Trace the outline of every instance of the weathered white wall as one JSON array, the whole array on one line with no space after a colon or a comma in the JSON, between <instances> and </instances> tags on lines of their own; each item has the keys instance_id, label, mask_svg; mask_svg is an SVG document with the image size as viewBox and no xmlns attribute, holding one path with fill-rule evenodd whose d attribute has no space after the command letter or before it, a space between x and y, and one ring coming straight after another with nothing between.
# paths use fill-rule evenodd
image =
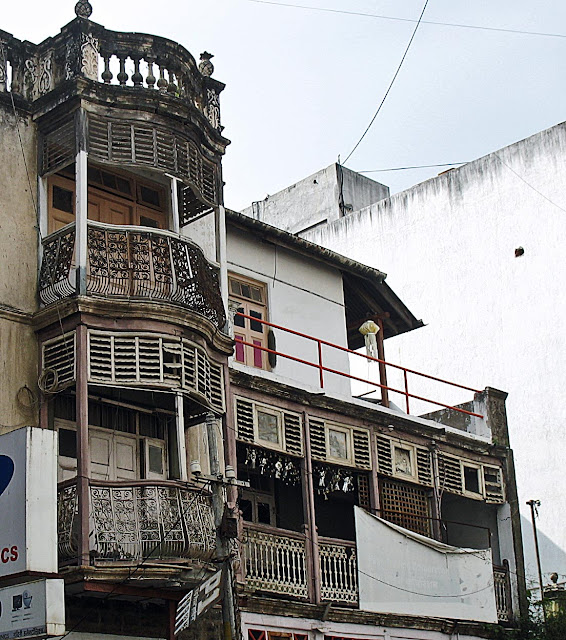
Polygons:
<instances>
[{"instance_id":1,"label":"weathered white wall","mask_svg":"<svg viewBox=\"0 0 566 640\"><path fill-rule=\"evenodd\" d=\"M539 526L543 572L566 573L566 482L563 471L566 443L563 437L563 385L566 378L566 342L563 334L566 299L563 232L566 220L566 124L562 124L412 188L305 235L310 240L387 272L388 282L426 327L386 341L387 360L481 389L487 385L509 391L507 404L511 441L515 453L521 508L530 521L526 499L541 499ZM531 529L523 524L528 576L536 575ZM469 393L444 394L447 402L469 400ZM514 257L517 247L525 248L522 257Z\"/></svg>"},{"instance_id":2,"label":"weathered white wall","mask_svg":"<svg viewBox=\"0 0 566 640\"><path fill-rule=\"evenodd\" d=\"M228 270L266 283L268 295L268 318L270 322L347 347L344 304L341 272L317 262L310 260L269 243L260 241L253 235L228 227L227 244ZM311 362L319 362L316 343L294 335L275 329L277 350ZM318 370L279 356L273 374L315 387L319 386ZM349 367L347 355L343 352L323 347L323 365L348 373ZM325 391L348 395L350 387L348 379L325 373Z\"/></svg>"},{"instance_id":3,"label":"weathered white wall","mask_svg":"<svg viewBox=\"0 0 566 640\"><path fill-rule=\"evenodd\" d=\"M344 205L351 210L356 210L389 196L389 188L348 169L333 164L273 195L269 195L263 200L255 203L246 209L242 213L292 233L296 233L315 225L340 219L341 214L339 203L340 187L342 185Z\"/></svg>"}]
</instances>

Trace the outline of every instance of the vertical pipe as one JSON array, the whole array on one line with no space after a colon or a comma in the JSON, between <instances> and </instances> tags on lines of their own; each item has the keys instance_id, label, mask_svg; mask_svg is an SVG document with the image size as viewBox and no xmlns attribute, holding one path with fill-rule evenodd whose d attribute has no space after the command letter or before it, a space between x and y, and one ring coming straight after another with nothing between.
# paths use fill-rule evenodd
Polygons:
<instances>
[{"instance_id":1,"label":"vertical pipe","mask_svg":"<svg viewBox=\"0 0 566 640\"><path fill-rule=\"evenodd\" d=\"M321 600L321 586L320 563L318 536L316 524L316 516L314 500L314 493L310 439L310 431L306 412L303 412L303 419L305 439L305 469L304 490L308 499L307 542L307 550L310 546L311 563L308 567L310 575L312 587L312 593L315 604L320 604Z\"/></svg>"},{"instance_id":2,"label":"vertical pipe","mask_svg":"<svg viewBox=\"0 0 566 640\"><path fill-rule=\"evenodd\" d=\"M378 359L380 360L379 365L379 371L381 390L382 405L389 408L389 402L387 384L387 376L384 351L384 327L382 318L378 318L377 323L379 327L379 330L376 337L377 341Z\"/></svg>"},{"instance_id":3,"label":"vertical pipe","mask_svg":"<svg viewBox=\"0 0 566 640\"><path fill-rule=\"evenodd\" d=\"M171 202L171 230L175 233L180 234L180 218L179 213L178 190L179 180L173 176L170 176Z\"/></svg>"},{"instance_id":4,"label":"vertical pipe","mask_svg":"<svg viewBox=\"0 0 566 640\"><path fill-rule=\"evenodd\" d=\"M408 389L408 385L407 370L405 369L403 370L404 374L405 393L406 403L406 413L410 415L409 400Z\"/></svg>"},{"instance_id":5,"label":"vertical pipe","mask_svg":"<svg viewBox=\"0 0 566 640\"><path fill-rule=\"evenodd\" d=\"M217 559L223 562L225 567L222 605L222 610L224 634L224 640L234 640L236 626L233 593L233 586L231 580L231 570L225 565L230 565L231 561L228 545L222 536L220 527L224 511L224 488L220 471L220 462L218 452L216 427L217 429L217 420L214 414L210 412L206 414L206 422L210 467L210 475L218 479L212 482L212 497L216 531L216 550Z\"/></svg>"},{"instance_id":6,"label":"vertical pipe","mask_svg":"<svg viewBox=\"0 0 566 640\"><path fill-rule=\"evenodd\" d=\"M177 393L175 397L176 411L176 421L177 443L177 453L179 465L180 479L185 482L188 480L187 469L187 459L185 435L184 420L184 401L182 393Z\"/></svg>"},{"instance_id":7,"label":"vertical pipe","mask_svg":"<svg viewBox=\"0 0 566 640\"><path fill-rule=\"evenodd\" d=\"M86 145L86 115L83 110L78 109L76 119L76 134L78 151L75 160L75 170L76 192L75 207L76 211L75 220L76 289L79 295L86 295L87 283L86 275L87 271L87 256L88 252L87 243L88 194L88 169Z\"/></svg>"},{"instance_id":8,"label":"vertical pipe","mask_svg":"<svg viewBox=\"0 0 566 640\"><path fill-rule=\"evenodd\" d=\"M318 339L317 342L318 349L319 371L319 375L320 387L324 389L324 380L322 364L322 347L321 343Z\"/></svg>"},{"instance_id":9,"label":"vertical pipe","mask_svg":"<svg viewBox=\"0 0 566 640\"><path fill-rule=\"evenodd\" d=\"M90 467L90 455L88 433L88 391L87 368L87 329L85 325L79 324L76 329L76 338L77 342L76 353L76 410L77 432L77 485L79 528L78 544L79 564L85 566L89 564L89 489Z\"/></svg>"},{"instance_id":10,"label":"vertical pipe","mask_svg":"<svg viewBox=\"0 0 566 640\"><path fill-rule=\"evenodd\" d=\"M535 508L541 505L539 500L530 500L526 502L530 506L533 532L534 539L537 565L539 582L540 587L542 608L544 618L546 621L546 612L544 604L544 594L542 572L540 555L536 522L536 517Z\"/></svg>"}]
</instances>

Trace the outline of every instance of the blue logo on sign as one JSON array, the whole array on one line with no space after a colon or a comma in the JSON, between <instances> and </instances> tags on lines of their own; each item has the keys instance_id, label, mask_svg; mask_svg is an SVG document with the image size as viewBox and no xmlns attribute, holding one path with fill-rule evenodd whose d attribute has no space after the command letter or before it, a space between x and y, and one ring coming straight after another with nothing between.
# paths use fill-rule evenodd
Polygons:
<instances>
[{"instance_id":1,"label":"blue logo on sign","mask_svg":"<svg viewBox=\"0 0 566 640\"><path fill-rule=\"evenodd\" d=\"M14 464L13 460L9 457L4 455L0 455L0 496L2 495L8 486L13 476L14 470Z\"/></svg>"}]
</instances>

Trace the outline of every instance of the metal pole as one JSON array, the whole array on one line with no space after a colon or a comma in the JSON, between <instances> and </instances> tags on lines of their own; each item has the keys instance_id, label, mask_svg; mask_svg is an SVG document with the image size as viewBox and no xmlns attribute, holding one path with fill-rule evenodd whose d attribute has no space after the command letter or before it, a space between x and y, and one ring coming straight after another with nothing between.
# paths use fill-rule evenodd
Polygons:
<instances>
[{"instance_id":1,"label":"metal pole","mask_svg":"<svg viewBox=\"0 0 566 640\"><path fill-rule=\"evenodd\" d=\"M541 564L537 530L536 523L536 508L540 506L540 500L529 500L526 504L530 505L534 539L537 564L539 581L541 596L541 601L544 620L546 621L546 613L544 605L544 597L543 582Z\"/></svg>"},{"instance_id":2,"label":"metal pole","mask_svg":"<svg viewBox=\"0 0 566 640\"><path fill-rule=\"evenodd\" d=\"M236 632L234 604L232 584L231 560L228 545L221 533L221 525L224 512L224 490L218 452L216 429L218 423L213 413L207 413L206 420L210 467L210 475L218 479L211 481L212 494L212 502L215 520L216 533L216 556L219 561L225 561L228 566L224 576L224 585L222 597L222 609L224 640L236 640Z\"/></svg>"}]
</instances>

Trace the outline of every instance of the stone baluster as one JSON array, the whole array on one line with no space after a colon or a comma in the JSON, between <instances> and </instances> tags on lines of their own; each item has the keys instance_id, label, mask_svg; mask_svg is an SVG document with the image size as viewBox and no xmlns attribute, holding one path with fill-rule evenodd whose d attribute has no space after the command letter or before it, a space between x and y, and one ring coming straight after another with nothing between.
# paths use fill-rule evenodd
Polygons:
<instances>
[{"instance_id":1,"label":"stone baluster","mask_svg":"<svg viewBox=\"0 0 566 640\"><path fill-rule=\"evenodd\" d=\"M134 62L134 72L131 78L135 87L143 87L143 77L139 70L140 64L140 57L137 55L131 56Z\"/></svg>"},{"instance_id":2,"label":"stone baluster","mask_svg":"<svg viewBox=\"0 0 566 640\"><path fill-rule=\"evenodd\" d=\"M125 70L125 63L127 56L120 54L119 57L120 71L117 75L117 78L121 86L125 86L129 77Z\"/></svg>"},{"instance_id":3,"label":"stone baluster","mask_svg":"<svg viewBox=\"0 0 566 640\"><path fill-rule=\"evenodd\" d=\"M159 68L160 76L157 82L157 86L159 90L163 92L167 91L168 83L164 75L165 71L165 67L160 63L158 63Z\"/></svg>"},{"instance_id":4,"label":"stone baluster","mask_svg":"<svg viewBox=\"0 0 566 640\"><path fill-rule=\"evenodd\" d=\"M7 92L7 55L6 42L0 40L0 92Z\"/></svg>"},{"instance_id":5,"label":"stone baluster","mask_svg":"<svg viewBox=\"0 0 566 640\"><path fill-rule=\"evenodd\" d=\"M110 84L113 77L113 75L110 69L110 62L111 54L106 53L102 54L104 62L104 70L101 75L102 80L106 84Z\"/></svg>"},{"instance_id":6,"label":"stone baluster","mask_svg":"<svg viewBox=\"0 0 566 640\"><path fill-rule=\"evenodd\" d=\"M169 82L167 86L167 92L172 94L176 94L177 92L177 86L175 82L175 73L170 69L168 69Z\"/></svg>"},{"instance_id":7,"label":"stone baluster","mask_svg":"<svg viewBox=\"0 0 566 640\"><path fill-rule=\"evenodd\" d=\"M155 63L155 59L146 55L145 61L146 60L148 67L148 74L146 78L147 87L151 89L155 88L156 78L153 72L153 66Z\"/></svg>"}]
</instances>

